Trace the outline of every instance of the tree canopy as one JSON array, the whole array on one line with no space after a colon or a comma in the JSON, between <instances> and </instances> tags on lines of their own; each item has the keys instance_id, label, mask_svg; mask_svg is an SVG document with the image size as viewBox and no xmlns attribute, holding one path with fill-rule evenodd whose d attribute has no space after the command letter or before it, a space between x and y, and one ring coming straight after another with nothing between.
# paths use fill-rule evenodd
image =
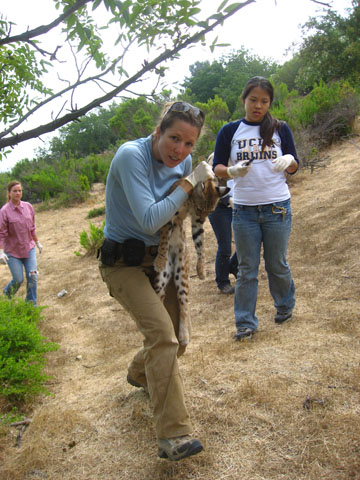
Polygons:
<instances>
[{"instance_id":1,"label":"tree canopy","mask_svg":"<svg viewBox=\"0 0 360 480\"><path fill-rule=\"evenodd\" d=\"M231 113L235 111L238 105L240 95L245 84L252 76L259 75L266 77L270 77L277 69L278 65L271 60L262 59L243 48L223 56L211 64L207 61L203 62L197 62L190 67L191 76L186 78L183 84L184 89L190 96L194 100L206 103L210 99L214 99L216 95L222 98L226 103Z\"/></svg>"},{"instance_id":2,"label":"tree canopy","mask_svg":"<svg viewBox=\"0 0 360 480\"><path fill-rule=\"evenodd\" d=\"M228 5L228 0L223 1L215 12L207 18L199 20L198 16L201 12L199 0L53 0L59 15L51 23L17 34L11 34L17 23L0 16L0 99L2 107L0 111L0 121L4 128L0 135L0 150L52 131L84 115L93 109L111 100L143 78L146 73L155 72L161 77L164 73L164 62L174 58L184 49L197 42L205 42L205 35L238 11L256 1L252 0ZM75 75L65 78L60 57L62 44L57 45L49 51L46 40L53 31L63 32L65 41L74 59ZM48 122L22 132L24 122L32 117L54 103ZM77 105L77 95L81 87L91 84L97 84L101 92L100 96L90 99L81 106ZM128 54L134 47L144 48L147 54L135 72L127 72ZM112 58L104 49L103 32L112 27L116 28L117 36ZM54 69L66 87L56 90L47 87L44 82L45 74ZM102 9L102 14L96 17L104 20L103 25L96 22L92 16L97 9ZM215 49L217 39L209 47ZM64 103L56 103L59 99Z\"/></svg>"},{"instance_id":3,"label":"tree canopy","mask_svg":"<svg viewBox=\"0 0 360 480\"><path fill-rule=\"evenodd\" d=\"M352 0L353 9L349 10L348 17L344 18L332 10L327 10L323 16L312 18L303 26L303 39L298 51L293 58L282 66L274 77L276 83L285 82L290 89L295 88L302 94L308 93L314 86L322 81L327 83L341 79L347 79L351 85L357 87L360 83L360 45L359 41L360 23L360 0Z\"/></svg>"}]
</instances>

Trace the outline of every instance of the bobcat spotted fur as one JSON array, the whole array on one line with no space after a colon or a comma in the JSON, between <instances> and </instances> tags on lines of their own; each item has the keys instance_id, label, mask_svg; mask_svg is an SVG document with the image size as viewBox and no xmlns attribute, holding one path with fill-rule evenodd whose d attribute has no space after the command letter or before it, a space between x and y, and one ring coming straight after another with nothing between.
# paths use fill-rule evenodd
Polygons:
<instances>
[{"instance_id":1,"label":"bobcat spotted fur","mask_svg":"<svg viewBox=\"0 0 360 480\"><path fill-rule=\"evenodd\" d=\"M158 252L154 262L155 274L154 289L160 297L164 301L167 284L173 276L180 310L179 329L179 341L181 345L186 345L190 342L191 330L191 324L188 312L189 274L189 262L184 223L185 218L190 214L191 220L192 236L197 255L196 271L200 279L205 279L204 266L204 232L203 225L207 217L215 208L219 199L230 191L228 187L218 187L215 180L210 179L203 183L198 183L195 187L187 200L168 223L163 226L160 231L160 240ZM170 189L169 193L178 186L179 180Z\"/></svg>"}]
</instances>

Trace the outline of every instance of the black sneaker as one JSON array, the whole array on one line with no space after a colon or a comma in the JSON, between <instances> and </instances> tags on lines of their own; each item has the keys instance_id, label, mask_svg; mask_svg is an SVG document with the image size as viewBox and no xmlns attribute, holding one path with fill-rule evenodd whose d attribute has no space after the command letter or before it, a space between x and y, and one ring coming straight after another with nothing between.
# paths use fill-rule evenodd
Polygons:
<instances>
[{"instance_id":1,"label":"black sneaker","mask_svg":"<svg viewBox=\"0 0 360 480\"><path fill-rule=\"evenodd\" d=\"M158 456L161 458L168 459L171 461L177 461L199 453L203 450L203 446L199 440L188 435L179 436L179 437L163 439L158 439Z\"/></svg>"},{"instance_id":2,"label":"black sneaker","mask_svg":"<svg viewBox=\"0 0 360 480\"><path fill-rule=\"evenodd\" d=\"M226 284L226 285L219 289L221 293L226 294L234 294L235 290L235 288L230 284Z\"/></svg>"},{"instance_id":3,"label":"black sneaker","mask_svg":"<svg viewBox=\"0 0 360 480\"><path fill-rule=\"evenodd\" d=\"M240 327L234 335L235 340L240 341L244 339L249 339L253 336L252 335L256 333L256 330L246 327Z\"/></svg>"},{"instance_id":4,"label":"black sneaker","mask_svg":"<svg viewBox=\"0 0 360 480\"><path fill-rule=\"evenodd\" d=\"M274 318L275 323L279 325L291 320L292 318L292 311L288 311L290 312L277 312Z\"/></svg>"}]
</instances>

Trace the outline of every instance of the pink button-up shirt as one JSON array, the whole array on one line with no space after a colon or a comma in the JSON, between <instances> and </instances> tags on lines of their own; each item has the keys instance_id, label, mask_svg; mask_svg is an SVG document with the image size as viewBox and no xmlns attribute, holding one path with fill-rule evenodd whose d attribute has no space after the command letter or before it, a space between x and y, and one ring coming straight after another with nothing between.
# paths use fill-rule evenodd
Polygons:
<instances>
[{"instance_id":1,"label":"pink button-up shirt","mask_svg":"<svg viewBox=\"0 0 360 480\"><path fill-rule=\"evenodd\" d=\"M35 219L35 215L33 207L30 203L21 201L18 207L10 201L0 209L0 244L3 248L5 252L17 258L28 258L29 252L35 245L33 238L36 234Z\"/></svg>"}]
</instances>

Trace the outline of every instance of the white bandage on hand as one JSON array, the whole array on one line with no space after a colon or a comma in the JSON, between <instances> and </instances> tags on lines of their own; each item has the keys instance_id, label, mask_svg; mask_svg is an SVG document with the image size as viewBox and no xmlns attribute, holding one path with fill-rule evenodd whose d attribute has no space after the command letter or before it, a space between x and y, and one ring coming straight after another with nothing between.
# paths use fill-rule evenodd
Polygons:
<instances>
[{"instance_id":1,"label":"white bandage on hand","mask_svg":"<svg viewBox=\"0 0 360 480\"><path fill-rule=\"evenodd\" d=\"M3 249L0 249L0 263L3 264L7 264L8 260L8 258L6 254Z\"/></svg>"},{"instance_id":2,"label":"white bandage on hand","mask_svg":"<svg viewBox=\"0 0 360 480\"><path fill-rule=\"evenodd\" d=\"M37 240L36 245L38 248L40 255L42 252L43 248L42 244L38 241Z\"/></svg>"},{"instance_id":3,"label":"white bandage on hand","mask_svg":"<svg viewBox=\"0 0 360 480\"><path fill-rule=\"evenodd\" d=\"M215 178L215 176L210 165L206 162L202 161L193 171L189 176L185 178L193 187L200 182L205 182L206 180Z\"/></svg>"},{"instance_id":4,"label":"white bandage on hand","mask_svg":"<svg viewBox=\"0 0 360 480\"><path fill-rule=\"evenodd\" d=\"M273 160L272 159L273 167L273 171L276 172L280 172L284 171L292 165L296 165L296 161L292 154L286 154L284 155L279 157Z\"/></svg>"},{"instance_id":5,"label":"white bandage on hand","mask_svg":"<svg viewBox=\"0 0 360 480\"><path fill-rule=\"evenodd\" d=\"M227 173L230 178L240 177L244 177L249 171L252 165L252 164L245 160L237 163L233 166L227 168Z\"/></svg>"}]
</instances>

